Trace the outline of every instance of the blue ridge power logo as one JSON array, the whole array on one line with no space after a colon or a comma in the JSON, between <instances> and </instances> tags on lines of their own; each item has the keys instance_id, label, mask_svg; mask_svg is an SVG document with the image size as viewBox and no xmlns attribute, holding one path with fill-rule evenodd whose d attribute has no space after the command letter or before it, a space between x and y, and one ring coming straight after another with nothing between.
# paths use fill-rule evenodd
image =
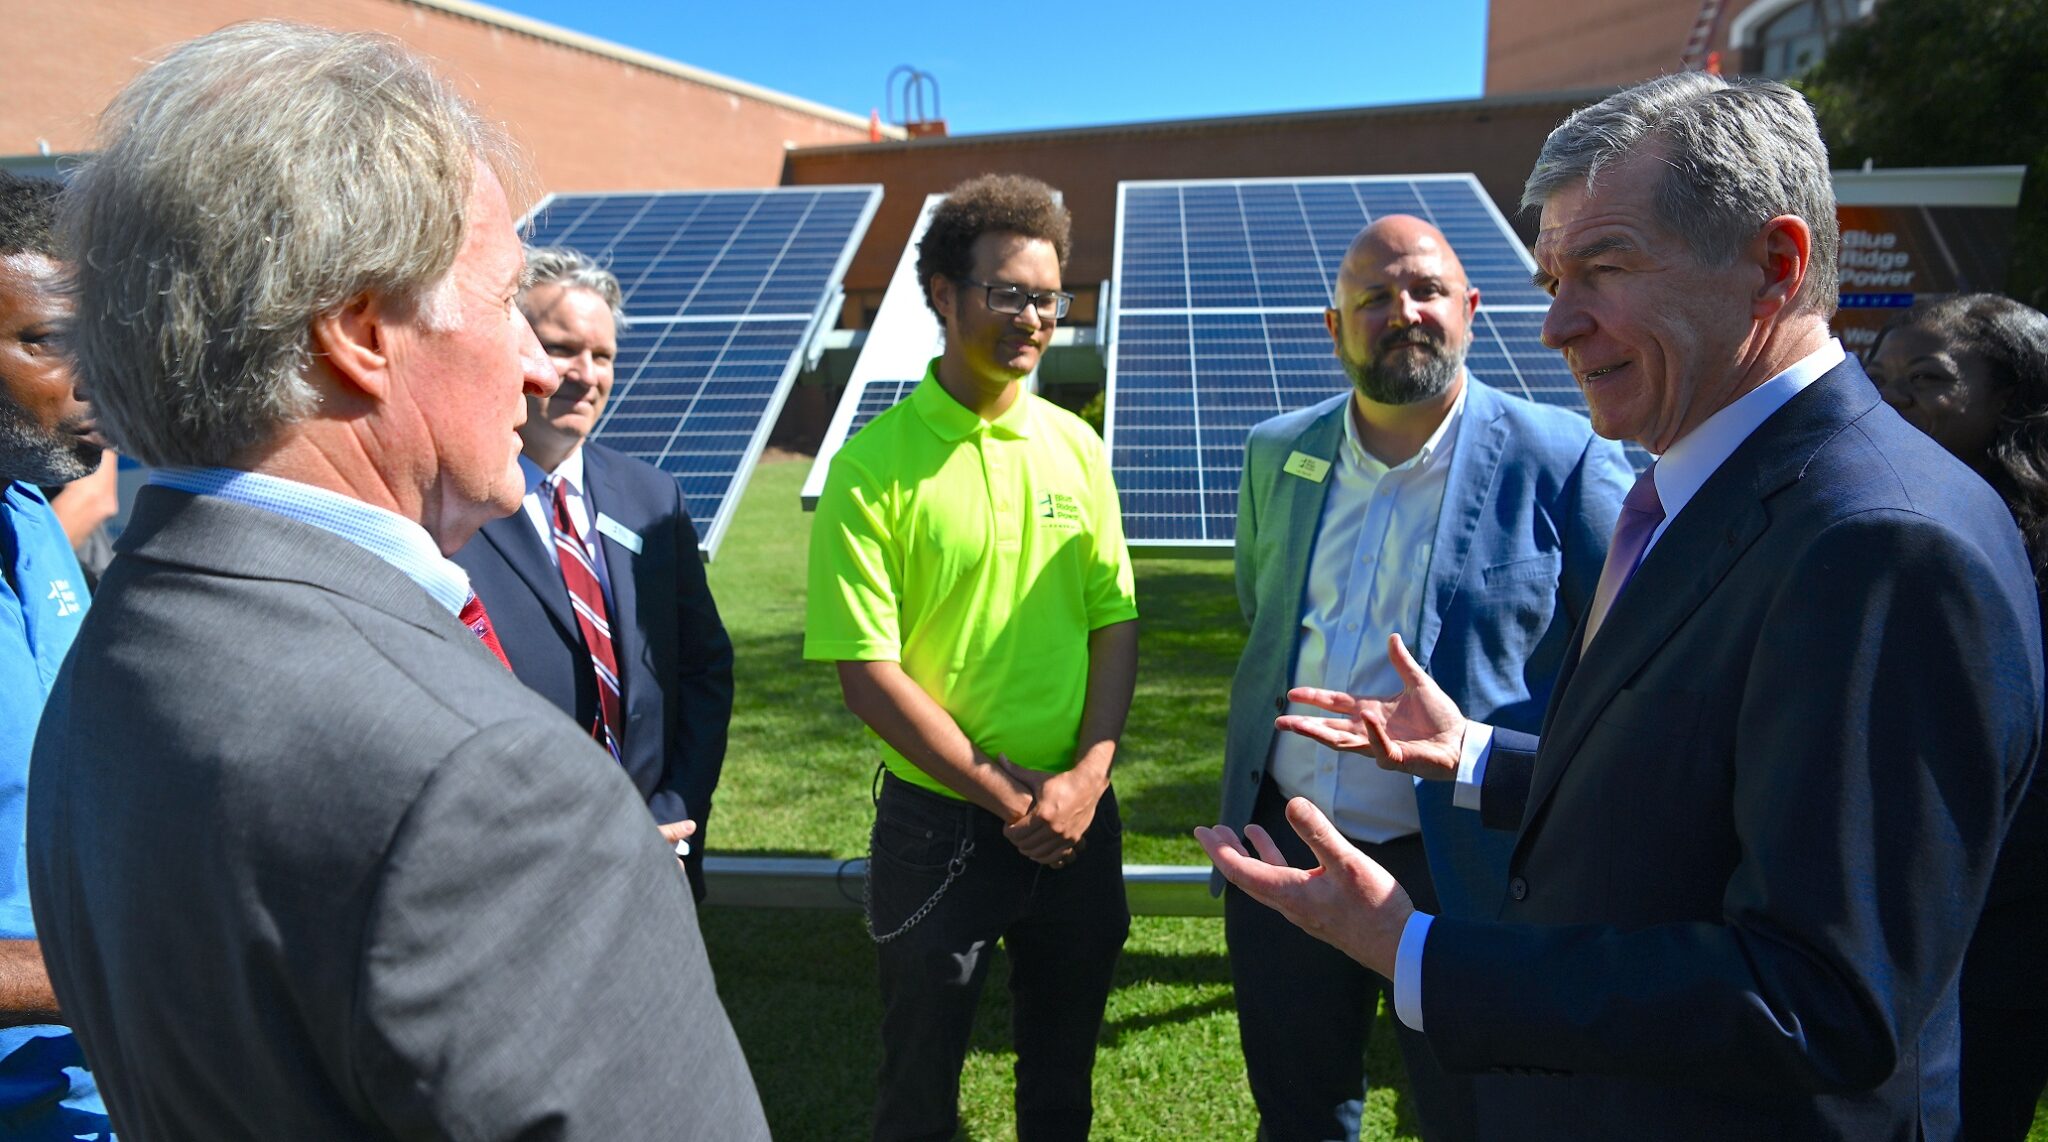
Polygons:
<instances>
[{"instance_id":1,"label":"blue ridge power logo","mask_svg":"<svg viewBox=\"0 0 2048 1142\"><path fill-rule=\"evenodd\" d=\"M1036 513L1042 526L1064 529L1077 529L1082 525L1078 502L1074 497L1059 493L1047 493L1036 500Z\"/></svg>"}]
</instances>

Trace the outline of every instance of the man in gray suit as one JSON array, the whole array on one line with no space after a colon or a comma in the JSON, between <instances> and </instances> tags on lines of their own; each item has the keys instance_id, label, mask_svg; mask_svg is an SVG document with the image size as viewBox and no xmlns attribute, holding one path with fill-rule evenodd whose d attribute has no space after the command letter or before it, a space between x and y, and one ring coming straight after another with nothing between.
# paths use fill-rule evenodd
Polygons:
<instances>
[{"instance_id":1,"label":"man in gray suit","mask_svg":"<svg viewBox=\"0 0 2048 1142\"><path fill-rule=\"evenodd\" d=\"M1508 845L1451 805L1451 793L1273 728L1291 686L1317 686L1371 694L1401 687L1384 648L1399 632L1462 700L1500 722L1536 726L1575 624L1588 607L1630 474L1619 446L1596 437L1585 417L1495 391L1464 369L1479 295L1443 234L1420 218L1390 214L1365 227L1345 254L1325 321L1352 390L1255 426L1248 442L1237 513L1236 583L1250 633L1232 685L1221 820L1237 831L1257 822L1303 867L1315 858L1282 823L1286 801L1299 795L1322 807L1348 838L1389 868L1411 895L1453 915L1491 916L1505 889ZM1243 1050L1263 1138L1284 1142L1356 1137L1363 1105L1365 1047L1385 980L1233 886L1225 896L1226 928ZM1421 1033L1396 1024L1418 1122L1426 1139L1473 1137L1470 1080L1446 1075Z\"/></svg>"},{"instance_id":2,"label":"man in gray suit","mask_svg":"<svg viewBox=\"0 0 2048 1142\"><path fill-rule=\"evenodd\" d=\"M78 256L76 358L112 438L156 470L52 695L33 756L29 849L34 910L53 981L124 1139L759 1139L768 1135L744 1060L717 997L682 872L623 772L585 733L507 671L461 572L443 557L520 500L519 425L526 395L548 395L556 377L514 301L524 267L504 186L520 173L510 142L420 62L390 40L277 24L247 24L186 43L133 81L106 112L99 155L76 182L69 226Z\"/></svg>"}]
</instances>

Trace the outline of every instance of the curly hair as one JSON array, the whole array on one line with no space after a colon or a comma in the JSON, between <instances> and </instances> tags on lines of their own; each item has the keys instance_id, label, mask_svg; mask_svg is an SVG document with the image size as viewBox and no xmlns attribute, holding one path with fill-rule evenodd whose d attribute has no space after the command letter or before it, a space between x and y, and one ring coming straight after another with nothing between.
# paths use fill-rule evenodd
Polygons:
<instances>
[{"instance_id":1,"label":"curly hair","mask_svg":"<svg viewBox=\"0 0 2048 1142\"><path fill-rule=\"evenodd\" d=\"M63 188L55 181L38 178L24 178L0 169L0 257L28 253L57 259L59 248L56 232L59 204Z\"/></svg>"},{"instance_id":2,"label":"curly hair","mask_svg":"<svg viewBox=\"0 0 2048 1142\"><path fill-rule=\"evenodd\" d=\"M917 271L928 304L936 315L938 311L932 301L931 280L939 274L956 281L970 277L973 269L973 245L985 233L1008 233L1046 241L1053 245L1059 265L1064 269L1070 251L1070 215L1049 185L1029 176L984 174L955 186L933 213L929 226L919 241Z\"/></svg>"},{"instance_id":3,"label":"curly hair","mask_svg":"<svg viewBox=\"0 0 2048 1142\"><path fill-rule=\"evenodd\" d=\"M2007 297L1988 293L1957 295L1913 310L1887 323L1879 332L1879 341L1898 329L1917 329L1940 336L1951 348L1975 353L1987 364L1993 389L2006 398L1984 470L1990 483L2001 495L2018 524L2039 579L2048 584L2048 315Z\"/></svg>"}]
</instances>

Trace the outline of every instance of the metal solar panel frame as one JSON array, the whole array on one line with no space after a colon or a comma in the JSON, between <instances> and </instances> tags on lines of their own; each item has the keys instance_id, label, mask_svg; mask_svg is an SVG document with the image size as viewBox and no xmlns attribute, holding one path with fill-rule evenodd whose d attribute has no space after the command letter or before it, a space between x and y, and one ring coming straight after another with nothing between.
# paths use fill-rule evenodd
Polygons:
<instances>
[{"instance_id":1,"label":"metal solar panel frame","mask_svg":"<svg viewBox=\"0 0 2048 1142\"><path fill-rule=\"evenodd\" d=\"M1124 354L1134 348L1124 329L1125 318L1172 317L1186 318L1236 316L1265 318L1270 315L1294 318L1313 313L1319 326L1326 305L1270 305L1257 302L1243 306L1195 305L1192 281L1182 305L1127 308L1125 301L1128 283L1126 248L1129 194L1135 190L1205 188L1442 183L1464 184L1484 207L1485 213L1517 257L1523 272L1533 274L1537 267L1531 255L1485 190L1471 173L1145 180L1119 182L1113 262L1112 297L1104 308L1108 346L1104 419L1105 442L1115 474L1119 426L1119 381ZM1134 554L1155 557L1221 558L1231 555L1235 536L1210 536L1206 510L1197 517L1203 534L1199 538L1163 540L1134 537L1134 518L1127 500L1125 510L1127 541ZM1483 289L1480 315L1474 319L1475 344L1480 334L1492 335L1495 328L1487 315L1546 314L1549 301L1537 304L1528 300L1488 301ZM1198 487L1194 494L1198 500L1221 491L1235 500L1237 487L1234 476L1228 488ZM1494 375L1490 381L1511 392L1522 378ZM1326 297L1335 274L1325 271L1322 287ZM1208 448L1200 442L1198 421L1195 447L1198 454ZM1197 467L1198 478L1211 471L1205 463ZM1231 441L1241 459L1243 440ZM1328 262L1319 248L1315 250L1319 265ZM1185 244L1187 231L1184 219L1180 234ZM1343 391L1333 386L1327 396ZM1342 248L1334 254L1341 261Z\"/></svg>"},{"instance_id":2,"label":"metal solar panel frame","mask_svg":"<svg viewBox=\"0 0 2048 1142\"><path fill-rule=\"evenodd\" d=\"M903 398L922 379L931 358L942 350L943 330L927 304L916 270L919 244L944 193L932 193L926 197L874 317L800 494L803 511L813 510L825 484L833 456L869 418ZM870 394L886 400L880 408L868 407Z\"/></svg>"},{"instance_id":3,"label":"metal solar panel frame","mask_svg":"<svg viewBox=\"0 0 2048 1142\"><path fill-rule=\"evenodd\" d=\"M927 195L875 315L800 494L803 511L813 510L823 489L833 456L871 418L903 399L923 379L932 358L943 350L943 327L926 302L923 286L917 274L918 246L944 193ZM1022 378L1027 391L1037 391L1037 371Z\"/></svg>"},{"instance_id":4,"label":"metal solar panel frame","mask_svg":"<svg viewBox=\"0 0 2048 1142\"><path fill-rule=\"evenodd\" d=\"M690 315L687 311L656 317L634 314L630 293L621 340L628 332L691 325L743 327L752 324L787 326L801 321L802 328L742 452L725 493L707 520L694 503L690 507L699 531L699 556L710 562L731 525L740 500L798 374L807 359L814 358L822 336L836 318L845 297L841 283L879 207L884 188L873 183L762 188L720 188L689 190L550 193L519 221L518 228L523 240L535 220L560 199L609 197L685 197L813 195L835 192L865 192L866 198L826 277L823 293L808 309L760 313ZM638 375L616 377L612 396L591 438L605 443L605 431ZM686 421L679 418L676 427L678 434Z\"/></svg>"}]
</instances>

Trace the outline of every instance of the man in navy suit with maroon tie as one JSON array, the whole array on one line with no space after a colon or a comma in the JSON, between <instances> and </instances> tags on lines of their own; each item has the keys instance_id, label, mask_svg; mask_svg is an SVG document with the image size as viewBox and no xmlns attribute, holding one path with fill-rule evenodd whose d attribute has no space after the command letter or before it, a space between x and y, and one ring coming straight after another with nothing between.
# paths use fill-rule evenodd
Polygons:
<instances>
[{"instance_id":1,"label":"man in navy suit with maroon tie","mask_svg":"<svg viewBox=\"0 0 2048 1142\"><path fill-rule=\"evenodd\" d=\"M732 647L708 588L694 526L672 475L590 440L612 388L622 294L615 276L578 251L555 248L528 250L529 283L517 300L562 382L553 397L529 398L521 465L529 484L519 512L490 522L453 557L468 573L518 677L588 728L625 768L670 842L688 840L685 867L698 900L704 896L701 862L712 794L722 766L732 701Z\"/></svg>"}]
</instances>

